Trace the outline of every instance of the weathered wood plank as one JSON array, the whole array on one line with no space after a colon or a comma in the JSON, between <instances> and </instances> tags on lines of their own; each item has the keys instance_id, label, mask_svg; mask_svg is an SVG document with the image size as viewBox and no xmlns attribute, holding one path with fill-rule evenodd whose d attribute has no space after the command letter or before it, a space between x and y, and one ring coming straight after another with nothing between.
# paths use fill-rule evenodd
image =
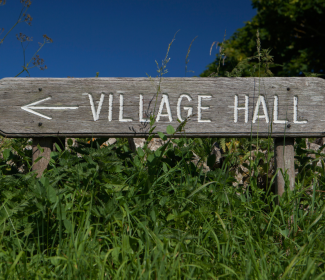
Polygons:
<instances>
[{"instance_id":1,"label":"weathered wood plank","mask_svg":"<svg viewBox=\"0 0 325 280\"><path fill-rule=\"evenodd\" d=\"M280 197L285 191L285 182L284 178L282 174L287 174L289 178L289 186L290 190L293 190L295 186L295 177L294 154L294 138L276 138L274 142L275 170L280 169L277 174L275 182L275 194L278 194Z\"/></svg>"},{"instance_id":2,"label":"weathered wood plank","mask_svg":"<svg viewBox=\"0 0 325 280\"><path fill-rule=\"evenodd\" d=\"M156 115L156 131L165 131L168 125L178 126L177 118L185 119L190 111L192 115L185 127L185 134L190 137L247 137L251 135L278 137L285 135L289 137L325 137L325 117L323 113L325 106L325 80L318 78L165 78L161 84L161 91L157 96L157 87L158 81L145 78L68 78L64 79L50 78L5 78L0 81L0 133L8 137L39 137L44 136L75 137L144 137L148 135L149 124L143 121L148 115ZM159 118L160 105L162 110Z\"/></svg>"},{"instance_id":3,"label":"weathered wood plank","mask_svg":"<svg viewBox=\"0 0 325 280\"><path fill-rule=\"evenodd\" d=\"M50 158L51 151L53 151L53 144L55 140L54 138L36 137L37 138L33 138L32 149L32 170L36 172L38 178L41 177L45 169L47 168ZM40 157L41 157L37 162L36 160ZM39 147L43 150L42 153Z\"/></svg>"}]
</instances>

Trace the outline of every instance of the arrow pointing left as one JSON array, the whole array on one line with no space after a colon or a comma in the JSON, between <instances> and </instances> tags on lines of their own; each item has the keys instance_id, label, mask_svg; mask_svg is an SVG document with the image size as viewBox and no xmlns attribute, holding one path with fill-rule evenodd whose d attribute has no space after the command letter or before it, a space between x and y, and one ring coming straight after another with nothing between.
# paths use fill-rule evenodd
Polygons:
<instances>
[{"instance_id":1,"label":"arrow pointing left","mask_svg":"<svg viewBox=\"0 0 325 280\"><path fill-rule=\"evenodd\" d=\"M39 116L51 120L49 119L53 119L52 118L39 113L32 110L32 109L36 110L45 110L43 109L50 110L63 110L74 109L78 109L78 106L70 107L43 107L33 106L38 104L51 99L51 97L48 97L44 99L38 101L21 107L21 109L22 109L28 112Z\"/></svg>"}]
</instances>

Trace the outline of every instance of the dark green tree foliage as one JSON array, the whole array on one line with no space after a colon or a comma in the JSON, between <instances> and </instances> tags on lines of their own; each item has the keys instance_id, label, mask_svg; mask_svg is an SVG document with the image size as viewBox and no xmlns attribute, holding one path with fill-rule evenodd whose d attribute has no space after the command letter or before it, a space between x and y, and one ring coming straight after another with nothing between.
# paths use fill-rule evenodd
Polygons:
<instances>
[{"instance_id":1,"label":"dark green tree foliage","mask_svg":"<svg viewBox=\"0 0 325 280\"><path fill-rule=\"evenodd\" d=\"M247 22L244 27L239 29L232 35L230 39L219 45L223 48L216 56L214 62L208 65L206 70L201 74L202 77L211 76L227 76L227 71L230 73L240 62L243 69L246 60L247 63L257 52L256 39L256 34L258 29L263 50L267 48L277 65L273 65L272 73L276 76L297 76L307 72L324 73L325 69L325 33L324 29L325 17L325 0L252 0L252 6L257 9L257 14L251 21ZM240 76L251 76L251 71L242 71Z\"/></svg>"}]
</instances>

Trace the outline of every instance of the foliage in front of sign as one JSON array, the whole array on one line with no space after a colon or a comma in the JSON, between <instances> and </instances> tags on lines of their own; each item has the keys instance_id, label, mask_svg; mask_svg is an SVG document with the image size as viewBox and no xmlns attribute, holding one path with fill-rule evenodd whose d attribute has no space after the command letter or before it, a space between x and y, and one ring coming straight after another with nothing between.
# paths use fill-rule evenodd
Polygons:
<instances>
[{"instance_id":1,"label":"foliage in front of sign","mask_svg":"<svg viewBox=\"0 0 325 280\"><path fill-rule=\"evenodd\" d=\"M284 1L280 0L270 1L266 1L252 0L253 7L257 9L257 15L250 21L246 22L245 26L239 29L232 35L230 39L221 44L217 44L217 47L222 47L222 51L216 55L215 60L207 66L207 70L202 73L201 76L209 76L214 73L218 73L219 76L226 76L226 71L231 72L238 63L242 63L242 67L247 58L255 56L256 48L255 38L256 30L260 30L260 38L264 45L280 66L274 68L272 72L277 76L283 76L287 77L301 75L305 72L319 73L324 74L325 55L324 24L325 2L316 0ZM246 72L242 72L243 76L251 76ZM220 60L224 61L220 68Z\"/></svg>"},{"instance_id":2,"label":"foliage in front of sign","mask_svg":"<svg viewBox=\"0 0 325 280\"><path fill-rule=\"evenodd\" d=\"M195 140L184 138L167 140L165 133L170 135L175 129L169 128L167 132L158 134L165 143L156 152L144 147L132 153L124 140L112 145L105 145L107 139L92 139L88 142L80 142L77 148L70 140L65 151L52 152L50 166L40 179L36 178L36 174L15 167L19 163L17 154L22 154L26 152L23 148L5 149L0 162L0 225L1 229L0 274L10 279L42 277L64 279L74 278L105 279L152 279L189 278L209 279L223 275L228 279L267 279L271 278L314 279L324 277L324 187L323 183L325 176L323 146L316 151L306 149L304 140L296 143L298 176L295 191L287 189L277 206L271 189L274 173L270 172L269 182L266 186L260 181L273 155L264 153L271 141L240 142L228 140L222 168L214 168L214 157L209 149L209 139L202 139L201 146L208 148L200 150L207 160L208 168L200 161L192 161L199 146ZM245 168L246 177L240 180L237 172ZM29 165L31 153L22 163ZM318 167L319 161L324 167Z\"/></svg>"}]
</instances>

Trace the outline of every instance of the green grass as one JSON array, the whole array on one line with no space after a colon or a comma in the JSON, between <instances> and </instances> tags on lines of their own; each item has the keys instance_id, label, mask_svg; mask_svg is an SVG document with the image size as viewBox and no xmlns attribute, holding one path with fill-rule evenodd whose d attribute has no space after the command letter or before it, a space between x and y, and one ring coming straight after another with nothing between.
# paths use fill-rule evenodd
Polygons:
<instances>
[{"instance_id":1,"label":"green grass","mask_svg":"<svg viewBox=\"0 0 325 280\"><path fill-rule=\"evenodd\" d=\"M270 188L272 181L265 188L265 173L261 167L267 160L266 155L255 152L255 157L246 162L254 174L243 184L233 187L235 173L253 144L245 139L237 140L237 148L228 149L222 168L206 172L191 162L194 150L205 161L209 158L208 149L215 139L196 140L184 138L172 140L154 153L145 147L132 154L124 140L107 147L101 145L105 139L100 139L61 151L52 153L49 168L39 180L32 172L20 173L15 168L15 163L30 165L28 152L17 149L23 140L14 139L12 145L21 154L25 153L25 157L14 155L14 150L6 150L0 164L0 229L0 279L318 279L325 279L324 204L324 168L319 167L308 157L302 140L296 146L298 175L294 193L287 189L278 206ZM259 147L268 147L270 139L260 139ZM324 164L323 155L317 151L315 156Z\"/></svg>"}]
</instances>

